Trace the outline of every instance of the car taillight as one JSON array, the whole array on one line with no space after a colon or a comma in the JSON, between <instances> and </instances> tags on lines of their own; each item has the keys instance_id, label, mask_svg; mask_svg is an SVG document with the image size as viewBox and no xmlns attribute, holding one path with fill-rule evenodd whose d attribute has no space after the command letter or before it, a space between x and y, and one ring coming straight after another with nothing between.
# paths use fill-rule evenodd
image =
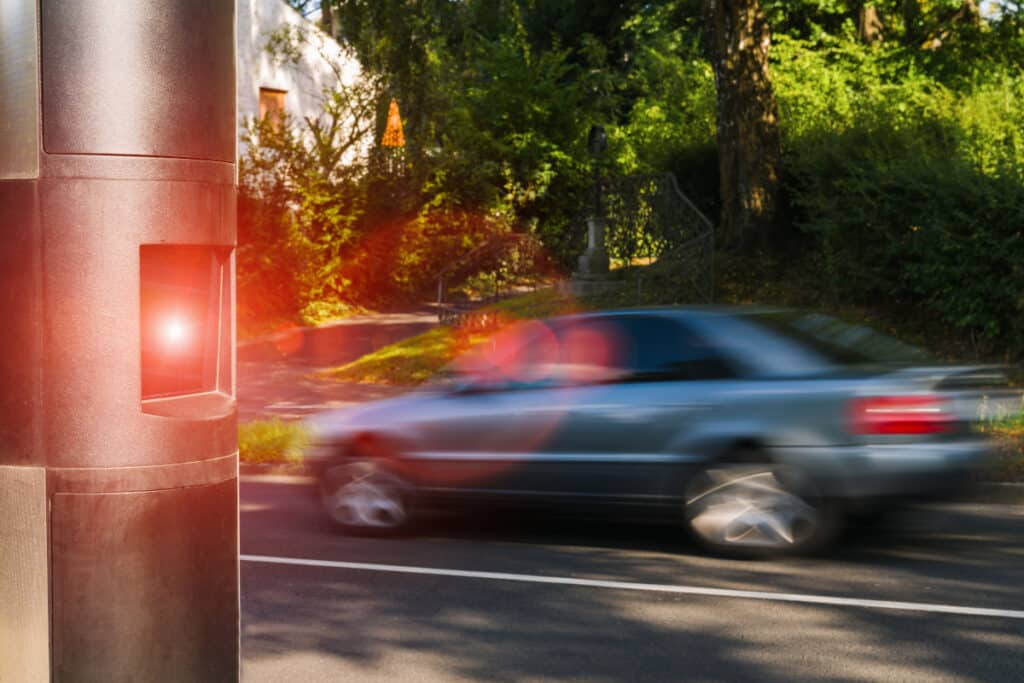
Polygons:
<instances>
[{"instance_id":1,"label":"car taillight","mask_svg":"<svg viewBox=\"0 0 1024 683\"><path fill-rule=\"evenodd\" d=\"M910 395L906 396L883 396L859 398L851 402L850 419L850 429L852 433L864 435L910 435L946 433L954 430L956 420L943 399L933 395Z\"/></svg>"}]
</instances>

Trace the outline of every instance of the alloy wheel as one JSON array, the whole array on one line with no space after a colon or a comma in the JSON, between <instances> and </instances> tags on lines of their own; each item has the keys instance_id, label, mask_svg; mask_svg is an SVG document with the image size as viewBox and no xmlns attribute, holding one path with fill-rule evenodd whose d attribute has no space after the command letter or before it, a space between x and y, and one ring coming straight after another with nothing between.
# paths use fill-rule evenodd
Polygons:
<instances>
[{"instance_id":1,"label":"alloy wheel","mask_svg":"<svg viewBox=\"0 0 1024 683\"><path fill-rule=\"evenodd\" d=\"M397 529L407 521L406 497L399 479L376 469L351 465L333 469L327 473L323 490L323 504L328 515L336 522L345 527L380 531Z\"/></svg>"},{"instance_id":2,"label":"alloy wheel","mask_svg":"<svg viewBox=\"0 0 1024 683\"><path fill-rule=\"evenodd\" d=\"M781 552L801 549L815 539L824 521L822 512L808 492L808 488L796 474L770 465L734 465L708 468L689 490L686 502L687 519L692 530L701 541L717 549L763 552Z\"/></svg>"}]
</instances>

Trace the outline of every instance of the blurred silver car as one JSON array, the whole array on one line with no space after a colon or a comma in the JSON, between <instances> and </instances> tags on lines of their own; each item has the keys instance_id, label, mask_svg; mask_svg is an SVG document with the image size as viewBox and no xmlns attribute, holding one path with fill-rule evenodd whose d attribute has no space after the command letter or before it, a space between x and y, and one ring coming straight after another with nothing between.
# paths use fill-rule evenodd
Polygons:
<instances>
[{"instance_id":1,"label":"blurred silver car","mask_svg":"<svg viewBox=\"0 0 1024 683\"><path fill-rule=\"evenodd\" d=\"M405 396L314 416L308 422L314 444L309 454L327 514L345 529L389 532L406 526L416 511L429 506L506 503L569 506L572 510L611 509L624 513L650 512L677 518L703 546L732 555L807 551L827 541L843 512L911 497L950 495L969 481L990 448L971 428L980 392L1004 379L998 371L986 367L938 366L914 349L866 327L849 325L827 316L782 310L670 308L605 312L526 322L504 330L478 351L456 363L443 379Z\"/></svg>"}]
</instances>

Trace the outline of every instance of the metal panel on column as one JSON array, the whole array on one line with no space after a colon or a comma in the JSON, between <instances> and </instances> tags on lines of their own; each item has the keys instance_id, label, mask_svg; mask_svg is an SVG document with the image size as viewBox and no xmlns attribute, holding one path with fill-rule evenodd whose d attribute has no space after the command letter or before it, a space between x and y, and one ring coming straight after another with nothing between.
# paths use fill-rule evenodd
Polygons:
<instances>
[{"instance_id":1,"label":"metal panel on column","mask_svg":"<svg viewBox=\"0 0 1024 683\"><path fill-rule=\"evenodd\" d=\"M47 546L46 481L44 468L0 466L0 581L0 680L24 683L42 683L50 680Z\"/></svg>"}]
</instances>

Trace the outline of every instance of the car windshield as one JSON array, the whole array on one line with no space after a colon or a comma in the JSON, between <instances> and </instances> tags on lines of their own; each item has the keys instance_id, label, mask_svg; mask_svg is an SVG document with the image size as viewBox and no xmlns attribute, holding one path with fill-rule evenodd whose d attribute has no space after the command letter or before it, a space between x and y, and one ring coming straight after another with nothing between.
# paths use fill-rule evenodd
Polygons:
<instances>
[{"instance_id":1,"label":"car windshield","mask_svg":"<svg viewBox=\"0 0 1024 683\"><path fill-rule=\"evenodd\" d=\"M751 313L745 316L751 321L769 329L773 332L812 350L831 363L839 365L913 364L929 361L929 356L923 351L864 325L854 325L823 314L788 311Z\"/></svg>"}]
</instances>

